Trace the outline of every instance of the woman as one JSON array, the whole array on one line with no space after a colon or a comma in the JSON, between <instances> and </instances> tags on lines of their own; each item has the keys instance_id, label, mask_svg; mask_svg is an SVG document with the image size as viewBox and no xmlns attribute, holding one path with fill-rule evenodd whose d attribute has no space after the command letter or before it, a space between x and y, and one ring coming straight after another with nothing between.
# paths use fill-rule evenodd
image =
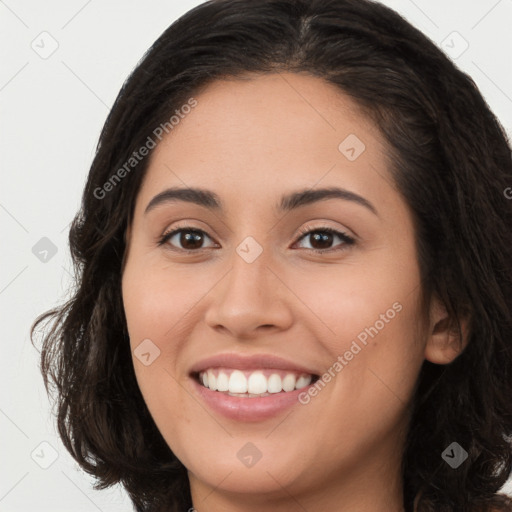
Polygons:
<instances>
[{"instance_id":1,"label":"woman","mask_svg":"<svg viewBox=\"0 0 512 512\"><path fill-rule=\"evenodd\" d=\"M53 321L44 338L41 363L46 385L56 384L59 432L68 450L102 488L122 482L138 510L256 511L473 511L512 510L511 500L497 493L511 473L512 393L512 203L505 194L512 181L511 153L504 131L469 77L456 68L434 44L392 10L367 0L214 0L191 10L167 29L147 53L122 88L103 129L78 214L69 233L79 278L73 300L37 320Z\"/></svg>"}]
</instances>

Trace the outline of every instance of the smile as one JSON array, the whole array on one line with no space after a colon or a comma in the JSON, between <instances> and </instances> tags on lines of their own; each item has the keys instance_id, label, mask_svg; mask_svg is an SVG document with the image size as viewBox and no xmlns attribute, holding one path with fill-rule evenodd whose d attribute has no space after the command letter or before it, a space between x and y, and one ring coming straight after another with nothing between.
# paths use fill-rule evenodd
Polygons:
<instances>
[{"instance_id":1,"label":"smile","mask_svg":"<svg viewBox=\"0 0 512 512\"><path fill-rule=\"evenodd\" d=\"M271 396L271 394L282 393L286 393L301 389L311 384L317 376L305 373L273 369L257 369L249 371L244 371L232 368L210 368L198 373L198 380L205 388L232 396L251 398Z\"/></svg>"},{"instance_id":2,"label":"smile","mask_svg":"<svg viewBox=\"0 0 512 512\"><path fill-rule=\"evenodd\" d=\"M300 405L299 395L303 393L319 379L319 372L315 366L309 367L298 362L272 354L259 354L221 353L196 362L189 369L189 376L193 391L198 400L206 405L209 410L228 419L243 423L264 421L284 414L289 408Z\"/></svg>"}]
</instances>

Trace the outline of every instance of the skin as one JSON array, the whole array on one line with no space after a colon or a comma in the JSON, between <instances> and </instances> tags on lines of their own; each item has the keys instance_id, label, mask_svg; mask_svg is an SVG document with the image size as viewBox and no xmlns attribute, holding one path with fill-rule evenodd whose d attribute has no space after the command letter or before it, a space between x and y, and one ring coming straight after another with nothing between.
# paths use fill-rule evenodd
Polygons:
<instances>
[{"instance_id":1,"label":"skin","mask_svg":"<svg viewBox=\"0 0 512 512\"><path fill-rule=\"evenodd\" d=\"M160 355L148 367L133 357L137 380L149 409L167 444L188 469L194 507L200 512L235 511L398 511L403 509L400 464L412 397L423 360L444 364L451 362L463 347L447 327L446 311L438 301L432 299L429 318L421 317L420 298L421 284L411 212L393 184L382 136L351 99L323 80L304 74L284 73L254 76L244 80L216 81L195 97L199 104L156 146L136 201L133 222L127 231L127 251L123 279L123 297L132 351L146 338L159 348ZM259 422L238 422L214 413L194 397L188 369L200 359L220 353L275 354L323 373L348 350L357 335L373 324L398 301L402 308L307 405L298 404L273 418ZM334 198L307 205L285 215L274 209L282 195L296 190L338 186L359 194L373 204L379 215L352 201ZM145 214L144 210L155 195L173 186L199 187L215 191L225 206L221 213L184 201L161 204ZM202 249L183 249L178 235L164 245L157 245L163 233L188 225L205 232ZM317 245L310 234L300 238L299 229L306 226L312 230L330 227L354 237L357 243L349 246L335 235L329 245ZM351 133L365 143L365 150L352 162L337 147ZM236 252L237 246L250 235L264 251L250 264ZM254 466L246 468L236 454L247 442L253 443L263 456ZM311 251L311 247L332 249L322 255Z\"/></svg>"}]
</instances>

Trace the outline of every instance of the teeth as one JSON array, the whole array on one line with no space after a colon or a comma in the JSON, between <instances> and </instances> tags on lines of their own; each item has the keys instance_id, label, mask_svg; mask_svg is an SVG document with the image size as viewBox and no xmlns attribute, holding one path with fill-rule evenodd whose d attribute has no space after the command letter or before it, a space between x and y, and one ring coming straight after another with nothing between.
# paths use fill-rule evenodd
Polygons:
<instances>
[{"instance_id":1,"label":"teeth","mask_svg":"<svg viewBox=\"0 0 512 512\"><path fill-rule=\"evenodd\" d=\"M303 375L298 378L296 383L295 386L296 389L301 389L307 386L311 383L311 376L305 376Z\"/></svg>"},{"instance_id":2,"label":"teeth","mask_svg":"<svg viewBox=\"0 0 512 512\"><path fill-rule=\"evenodd\" d=\"M200 373L199 378L203 385L213 391L224 392L232 396L255 397L262 397L281 392L289 392L306 387L312 382L312 375L290 373L281 371L272 372L271 370L259 370L243 372L239 370L217 370L209 369Z\"/></svg>"},{"instance_id":3,"label":"teeth","mask_svg":"<svg viewBox=\"0 0 512 512\"><path fill-rule=\"evenodd\" d=\"M231 396L248 398L258 397L262 397L269 396L269 393L258 394L240 393L232 393L228 392L227 394Z\"/></svg>"},{"instance_id":4,"label":"teeth","mask_svg":"<svg viewBox=\"0 0 512 512\"><path fill-rule=\"evenodd\" d=\"M210 370L208 370L207 375L208 386L210 390L215 391L217 390L216 383L216 377L214 373Z\"/></svg>"},{"instance_id":5,"label":"teeth","mask_svg":"<svg viewBox=\"0 0 512 512\"><path fill-rule=\"evenodd\" d=\"M283 390L286 392L293 391L295 388L296 379L295 375L291 374L287 374L283 380L282 383Z\"/></svg>"},{"instance_id":6,"label":"teeth","mask_svg":"<svg viewBox=\"0 0 512 512\"><path fill-rule=\"evenodd\" d=\"M270 393L278 393L282 391L282 381L281 377L277 374L272 374L268 379L267 385L269 394Z\"/></svg>"},{"instance_id":7,"label":"teeth","mask_svg":"<svg viewBox=\"0 0 512 512\"><path fill-rule=\"evenodd\" d=\"M260 372L255 372L250 375L248 382L248 387L247 391L251 394L261 394L267 392L267 380L264 375Z\"/></svg>"},{"instance_id":8,"label":"teeth","mask_svg":"<svg viewBox=\"0 0 512 512\"><path fill-rule=\"evenodd\" d=\"M229 379L226 373L221 371L218 375L217 378L217 391L219 391L224 392L229 391Z\"/></svg>"},{"instance_id":9,"label":"teeth","mask_svg":"<svg viewBox=\"0 0 512 512\"><path fill-rule=\"evenodd\" d=\"M247 393L247 380L244 374L240 370L236 370L231 373L229 380L229 392L234 393Z\"/></svg>"}]
</instances>

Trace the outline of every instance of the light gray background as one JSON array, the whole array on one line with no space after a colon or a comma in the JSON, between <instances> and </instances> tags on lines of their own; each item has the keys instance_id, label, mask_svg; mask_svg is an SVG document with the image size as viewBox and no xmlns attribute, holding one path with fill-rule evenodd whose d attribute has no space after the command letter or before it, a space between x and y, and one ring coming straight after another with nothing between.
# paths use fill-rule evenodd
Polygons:
<instances>
[{"instance_id":1,"label":"light gray background","mask_svg":"<svg viewBox=\"0 0 512 512\"><path fill-rule=\"evenodd\" d=\"M79 470L65 450L56 434L38 368L38 354L29 341L28 329L37 314L61 302L71 281L66 229L78 208L85 179L104 120L124 80L149 46L176 18L201 2L195 1L50 0L45 2L0 0L0 116L2 127L0 142L2 185L0 190L1 256L0 292L2 356L0 360L3 391L0 402L0 512L35 511L132 511L131 504L122 489L93 491L90 479ZM512 133L512 0L385 0L385 4L397 10L451 55L456 64L473 77L493 111L497 114L508 133ZM40 253L37 258L32 249L43 236L49 238L58 250L54 257ZM58 48L51 56L45 55L57 44ZM507 489L512 495L512 481Z\"/></svg>"}]
</instances>

